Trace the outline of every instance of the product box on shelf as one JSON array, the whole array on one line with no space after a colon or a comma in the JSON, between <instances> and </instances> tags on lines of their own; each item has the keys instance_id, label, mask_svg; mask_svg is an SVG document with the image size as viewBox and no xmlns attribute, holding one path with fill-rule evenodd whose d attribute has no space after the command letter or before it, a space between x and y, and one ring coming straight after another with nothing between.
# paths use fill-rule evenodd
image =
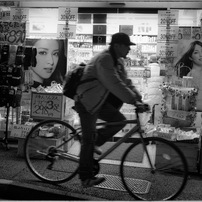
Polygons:
<instances>
[{"instance_id":1,"label":"product box on shelf","mask_svg":"<svg viewBox=\"0 0 202 202\"><path fill-rule=\"evenodd\" d=\"M64 97L62 93L50 93L32 92L31 97L31 118L39 120L54 119L63 120L65 111L65 95Z\"/></svg>"}]
</instances>

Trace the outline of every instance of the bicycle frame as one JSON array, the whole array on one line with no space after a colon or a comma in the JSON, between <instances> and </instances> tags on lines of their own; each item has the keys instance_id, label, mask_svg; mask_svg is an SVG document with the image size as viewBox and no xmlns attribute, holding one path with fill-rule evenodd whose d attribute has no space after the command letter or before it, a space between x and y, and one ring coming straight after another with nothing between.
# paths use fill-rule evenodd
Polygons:
<instances>
[{"instance_id":1,"label":"bicycle frame","mask_svg":"<svg viewBox=\"0 0 202 202\"><path fill-rule=\"evenodd\" d=\"M131 120L127 120L120 122L114 122L98 123L97 126L101 125L108 126L119 125L124 123L127 124L131 123L136 125L131 129L122 137L111 147L95 160L99 161L98 162L105 158L105 157L113 151L129 138L135 133L137 132L139 134L141 141L143 144L144 150L146 153L147 157L149 161L150 167L153 169L155 169L153 165L152 164L151 159L150 159L148 151L145 144L143 135L144 130L142 130L139 118L139 114L137 113L136 112L137 119Z\"/></svg>"},{"instance_id":2,"label":"bicycle frame","mask_svg":"<svg viewBox=\"0 0 202 202\"><path fill-rule=\"evenodd\" d=\"M139 134L141 141L143 144L144 150L146 153L150 165L153 170L154 168L154 167L149 156L148 149L147 151L146 145L144 141L144 138L142 134L144 133L144 130L142 130L139 118L139 115L136 111L136 117L138 118L131 120L126 120L119 122L105 122L97 123L96 126L113 126L127 124L137 124L132 128L111 147L95 160L99 161L98 162L105 158L108 155L118 147L124 142L128 139L135 133L137 132ZM65 157L65 156L77 162L78 160L79 162L79 157L73 156L69 154L64 153L64 151L60 151L63 153L62 156ZM65 141L60 145L57 148L61 147L69 141L73 139L76 136L72 136L71 138ZM57 155L60 156L60 154ZM78 135L79 131L77 134Z\"/></svg>"},{"instance_id":3,"label":"bicycle frame","mask_svg":"<svg viewBox=\"0 0 202 202\"><path fill-rule=\"evenodd\" d=\"M139 121L135 120L124 120L126 121L119 122L109 123L99 124L97 125L112 126L119 125L124 123L127 124L131 123L133 124L137 124L125 134L124 135L124 136L119 139L116 143L100 156L97 159L98 162L103 159L114 150L124 142L128 139L136 132L142 133L141 128L139 124L136 123Z\"/></svg>"}]
</instances>

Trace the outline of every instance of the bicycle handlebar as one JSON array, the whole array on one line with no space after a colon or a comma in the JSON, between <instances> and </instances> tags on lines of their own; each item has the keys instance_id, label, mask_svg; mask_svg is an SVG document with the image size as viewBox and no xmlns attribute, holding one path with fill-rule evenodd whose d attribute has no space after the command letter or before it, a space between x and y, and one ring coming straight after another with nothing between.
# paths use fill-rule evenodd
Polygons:
<instances>
[{"instance_id":1,"label":"bicycle handlebar","mask_svg":"<svg viewBox=\"0 0 202 202\"><path fill-rule=\"evenodd\" d=\"M150 107L149 104L143 103L139 103L141 102L135 104L136 108L137 109L135 109L137 113L149 112L150 111Z\"/></svg>"}]
</instances>

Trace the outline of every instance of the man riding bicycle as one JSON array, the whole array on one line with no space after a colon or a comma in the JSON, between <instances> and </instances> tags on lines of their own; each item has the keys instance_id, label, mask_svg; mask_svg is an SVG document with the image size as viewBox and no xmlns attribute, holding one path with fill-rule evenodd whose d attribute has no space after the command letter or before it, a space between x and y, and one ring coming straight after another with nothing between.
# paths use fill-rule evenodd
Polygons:
<instances>
[{"instance_id":1,"label":"man riding bicycle","mask_svg":"<svg viewBox=\"0 0 202 202\"><path fill-rule=\"evenodd\" d=\"M107 127L96 130L96 121L99 119L109 122L123 121L127 118L119 111L123 103L134 104L138 101L141 101L142 97L138 91L133 85L130 79L128 79L126 71L124 67L123 58L125 59L130 50L130 45L136 45L132 43L128 35L124 33L115 33L112 37L109 49L103 51L92 58L86 66L82 80L94 78L96 79L78 86L77 93L75 100L75 107L79 115L82 129L82 139L80 156L79 167L79 174L83 187L90 187L99 184L105 180L103 177L95 177L93 174L93 158L94 152L101 155L102 151L99 147L105 143L109 139L113 136L125 126L124 124L119 126Z\"/></svg>"}]
</instances>

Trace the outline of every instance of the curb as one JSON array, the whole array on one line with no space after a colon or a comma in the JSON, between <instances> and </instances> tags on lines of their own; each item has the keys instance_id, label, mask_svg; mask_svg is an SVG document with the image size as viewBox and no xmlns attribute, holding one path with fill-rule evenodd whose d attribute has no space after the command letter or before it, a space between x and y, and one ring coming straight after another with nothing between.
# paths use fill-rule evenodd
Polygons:
<instances>
[{"instance_id":1,"label":"curb","mask_svg":"<svg viewBox=\"0 0 202 202\"><path fill-rule=\"evenodd\" d=\"M98 198L84 195L75 193L68 193L65 191L48 188L49 187L38 186L31 184L18 182L10 180L2 179L0 179L0 201L1 199L14 200L80 200L99 201L103 201L103 199Z\"/></svg>"}]
</instances>

